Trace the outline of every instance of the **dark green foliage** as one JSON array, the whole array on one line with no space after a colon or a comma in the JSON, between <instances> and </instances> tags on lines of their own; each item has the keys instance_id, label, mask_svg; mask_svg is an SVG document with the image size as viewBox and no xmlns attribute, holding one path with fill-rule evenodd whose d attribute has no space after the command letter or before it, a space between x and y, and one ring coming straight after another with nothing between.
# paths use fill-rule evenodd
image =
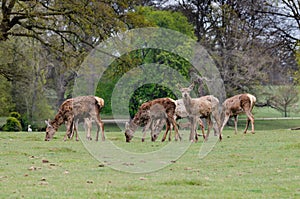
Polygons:
<instances>
[{"instance_id":1,"label":"dark green foliage","mask_svg":"<svg viewBox=\"0 0 300 199\"><path fill-rule=\"evenodd\" d=\"M179 73L185 80L189 82L189 73L193 67L187 60L173 53L164 51L159 49L144 49L140 50L136 50L122 56L114 61L106 70L99 81L96 92L96 95L104 99L105 103L105 106L101 112L104 114L110 115L112 111L111 108L111 99L115 86L125 74L131 74L129 81L131 82L125 82L131 87L137 88L134 93L129 93L125 91L122 95L123 96L131 95L129 104L124 104L124 106L128 106L131 118L135 113L140 105L145 102L156 98L169 97L173 99L177 99L176 94L172 92L170 88L175 87L179 83L180 83L176 77L171 76L162 69L159 72L157 69L152 71L145 67L152 67L149 65L143 67L140 66L153 63L159 63L160 65L164 65L171 68ZM140 79L140 75L144 74L156 83L140 85L141 82L146 82L146 79ZM137 66L146 70L140 73L133 72ZM169 85L167 86L162 85Z\"/></svg>"},{"instance_id":2,"label":"dark green foliage","mask_svg":"<svg viewBox=\"0 0 300 199\"><path fill-rule=\"evenodd\" d=\"M5 131L21 131L22 129L22 127L20 122L17 118L13 117L8 117L6 121L6 123L3 127L2 130Z\"/></svg>"},{"instance_id":3,"label":"dark green foliage","mask_svg":"<svg viewBox=\"0 0 300 199\"><path fill-rule=\"evenodd\" d=\"M17 112L11 112L9 115L9 117L13 117L20 121L21 119L21 115Z\"/></svg>"},{"instance_id":4,"label":"dark green foliage","mask_svg":"<svg viewBox=\"0 0 300 199\"><path fill-rule=\"evenodd\" d=\"M102 113L110 115L112 111L111 104L111 97L117 83L120 83L120 79L127 75L131 76L126 83L129 87L137 89L132 93L125 92L126 86L124 86L124 93L120 94L122 103L130 94L130 101L119 106L129 106L129 112L132 117L140 105L145 102L156 98L167 97L176 98L175 95L166 85L174 88L179 82L175 77L171 78L162 68L160 72L156 69L149 72L149 68L152 63L172 68L172 70L176 71L189 82L189 73L192 67L192 65L185 59L191 55L189 43L182 42L176 49L187 56L184 58L175 53L174 53L160 49L147 48L135 50L123 55L113 61L103 74L97 87L96 94L104 99L105 103ZM187 18L178 12L156 10L149 7L137 7L136 12L128 14L128 23L131 24L130 28L141 27L156 26L173 30L178 31L186 35L190 38L194 38L193 27L188 22ZM151 79L153 83L146 83L147 79L138 79L143 75ZM165 44L177 42L177 39L173 38ZM141 41L134 41L135 43L139 43ZM140 71L134 69L139 67Z\"/></svg>"},{"instance_id":5,"label":"dark green foliage","mask_svg":"<svg viewBox=\"0 0 300 199\"><path fill-rule=\"evenodd\" d=\"M160 85L156 84L146 84L136 90L132 96L131 96L129 104L129 109L130 117L133 118L138 109L138 107L145 102L155 99L159 98L168 97L173 98L171 99L176 99L176 95L169 89Z\"/></svg>"}]
</instances>

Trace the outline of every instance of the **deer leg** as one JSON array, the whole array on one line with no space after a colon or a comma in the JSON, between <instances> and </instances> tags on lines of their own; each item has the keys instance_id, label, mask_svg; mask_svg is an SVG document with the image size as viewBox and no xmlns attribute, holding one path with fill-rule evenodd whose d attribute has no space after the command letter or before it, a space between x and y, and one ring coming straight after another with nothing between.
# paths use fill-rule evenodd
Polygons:
<instances>
[{"instance_id":1,"label":"deer leg","mask_svg":"<svg viewBox=\"0 0 300 199\"><path fill-rule=\"evenodd\" d=\"M234 115L234 120L235 130L235 134L237 134L237 125L238 115Z\"/></svg>"},{"instance_id":2,"label":"deer leg","mask_svg":"<svg viewBox=\"0 0 300 199\"><path fill-rule=\"evenodd\" d=\"M69 136L72 132L72 130L74 122L74 118L70 119L68 119L66 125L67 128L66 133L63 140L66 141L67 137L69 137Z\"/></svg>"},{"instance_id":3,"label":"deer leg","mask_svg":"<svg viewBox=\"0 0 300 199\"><path fill-rule=\"evenodd\" d=\"M197 129L197 121L195 121L195 142L198 142L198 138Z\"/></svg>"},{"instance_id":4,"label":"deer leg","mask_svg":"<svg viewBox=\"0 0 300 199\"><path fill-rule=\"evenodd\" d=\"M168 120L166 122L166 130L163 136L162 141L163 142L164 142L167 136L168 132L170 129L170 124Z\"/></svg>"},{"instance_id":5,"label":"deer leg","mask_svg":"<svg viewBox=\"0 0 300 199\"><path fill-rule=\"evenodd\" d=\"M206 135L205 137L205 132L203 123L201 119L199 117L198 120L202 133L203 138L205 139Z\"/></svg>"},{"instance_id":6,"label":"deer leg","mask_svg":"<svg viewBox=\"0 0 300 199\"><path fill-rule=\"evenodd\" d=\"M150 129L151 129L150 133L151 137L151 141L154 142L156 139L156 135L157 137L156 132L156 125L152 122L153 123L149 126L151 126Z\"/></svg>"},{"instance_id":7,"label":"deer leg","mask_svg":"<svg viewBox=\"0 0 300 199\"><path fill-rule=\"evenodd\" d=\"M88 140L92 140L91 134L92 124L92 119L90 118L85 118L84 121L85 125L86 137ZM96 127L99 129L99 126Z\"/></svg>"},{"instance_id":8,"label":"deer leg","mask_svg":"<svg viewBox=\"0 0 300 199\"><path fill-rule=\"evenodd\" d=\"M222 135L220 129L220 118L217 112L215 111L213 111L212 116L214 120L213 125L214 130L214 134L215 136L219 135L219 139L221 142L222 138Z\"/></svg>"},{"instance_id":9,"label":"deer leg","mask_svg":"<svg viewBox=\"0 0 300 199\"><path fill-rule=\"evenodd\" d=\"M78 134L78 127L79 119L77 119L74 123L74 128L73 129L74 133L72 134L74 135L75 132L76 134L76 141L79 141Z\"/></svg>"},{"instance_id":10,"label":"deer leg","mask_svg":"<svg viewBox=\"0 0 300 199\"><path fill-rule=\"evenodd\" d=\"M175 119L174 121L174 116L173 118L172 116L167 118L170 120L175 132L175 141L178 141L178 139L181 140L182 139L178 131L178 129ZM170 130L171 132L171 127Z\"/></svg>"},{"instance_id":11,"label":"deer leg","mask_svg":"<svg viewBox=\"0 0 300 199\"><path fill-rule=\"evenodd\" d=\"M190 136L190 140L191 142L195 142L195 136L196 126L197 118L194 116L193 115L190 119L191 123Z\"/></svg>"},{"instance_id":12,"label":"deer leg","mask_svg":"<svg viewBox=\"0 0 300 199\"><path fill-rule=\"evenodd\" d=\"M151 118L150 119L146 125L143 129L142 133L143 131L142 142L144 142L145 141L146 133L149 128L151 125L153 121Z\"/></svg>"},{"instance_id":13,"label":"deer leg","mask_svg":"<svg viewBox=\"0 0 300 199\"><path fill-rule=\"evenodd\" d=\"M246 134L249 126L250 120L251 119L247 118L245 130L244 128L244 134Z\"/></svg>"},{"instance_id":14,"label":"deer leg","mask_svg":"<svg viewBox=\"0 0 300 199\"><path fill-rule=\"evenodd\" d=\"M215 111L213 111L212 115L213 119L213 123L214 133L215 136L220 135L220 131L219 133L220 127L220 120L217 112Z\"/></svg>"},{"instance_id":15,"label":"deer leg","mask_svg":"<svg viewBox=\"0 0 300 199\"><path fill-rule=\"evenodd\" d=\"M251 133L254 134L255 133L254 130L254 117L253 117L249 120L251 120L251 125L252 129Z\"/></svg>"},{"instance_id":16,"label":"deer leg","mask_svg":"<svg viewBox=\"0 0 300 199\"><path fill-rule=\"evenodd\" d=\"M100 116L97 114L95 114L97 115L93 117L98 127L96 135L96 141L98 141L99 133L100 128L101 130L102 141L105 141L104 129L104 125L102 121L101 120Z\"/></svg>"},{"instance_id":17,"label":"deer leg","mask_svg":"<svg viewBox=\"0 0 300 199\"><path fill-rule=\"evenodd\" d=\"M76 125L75 127L76 122L74 122L75 120L73 115L73 119L71 120L72 119L68 119L66 122L66 127L67 129L66 134L69 139L72 139L74 135L74 132L76 128ZM70 123L70 128L68 131L68 126Z\"/></svg>"},{"instance_id":18,"label":"deer leg","mask_svg":"<svg viewBox=\"0 0 300 199\"><path fill-rule=\"evenodd\" d=\"M251 122L252 131L251 131L253 135L254 133L254 117L251 112L246 112L247 117L247 121L246 126L244 131L245 135L249 126L250 120Z\"/></svg>"},{"instance_id":19,"label":"deer leg","mask_svg":"<svg viewBox=\"0 0 300 199\"><path fill-rule=\"evenodd\" d=\"M102 141L105 141L104 128L104 124L101 120L100 124L101 122L101 133Z\"/></svg>"},{"instance_id":20,"label":"deer leg","mask_svg":"<svg viewBox=\"0 0 300 199\"><path fill-rule=\"evenodd\" d=\"M220 130L220 135L222 133L223 129L228 121L230 116L229 115L225 115L225 116L222 126Z\"/></svg>"},{"instance_id":21,"label":"deer leg","mask_svg":"<svg viewBox=\"0 0 300 199\"><path fill-rule=\"evenodd\" d=\"M169 142L173 139L171 139L172 133L172 129L173 127L171 123L169 130L169 135L168 140ZM176 137L176 134L175 135ZM178 139L178 138L177 137L177 139Z\"/></svg>"},{"instance_id":22,"label":"deer leg","mask_svg":"<svg viewBox=\"0 0 300 199\"><path fill-rule=\"evenodd\" d=\"M207 141L209 136L210 130L213 126L212 123L211 116L208 116L207 119L207 124L208 122L207 129L207 133L205 139L205 141Z\"/></svg>"}]
</instances>

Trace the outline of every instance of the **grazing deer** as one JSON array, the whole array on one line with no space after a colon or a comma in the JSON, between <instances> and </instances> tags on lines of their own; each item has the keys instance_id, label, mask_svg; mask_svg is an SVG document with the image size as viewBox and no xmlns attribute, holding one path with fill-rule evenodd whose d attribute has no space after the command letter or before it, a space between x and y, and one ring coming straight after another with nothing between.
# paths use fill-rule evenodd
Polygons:
<instances>
[{"instance_id":1,"label":"grazing deer","mask_svg":"<svg viewBox=\"0 0 300 199\"><path fill-rule=\"evenodd\" d=\"M228 121L230 117L234 117L235 130L235 134L237 134L237 125L238 115L244 113L247 115L247 119L246 126L244 133L246 133L249 126L250 121L251 121L252 129L252 133L254 133L254 117L251 111L252 111L253 108L256 102L256 97L250 94L240 94L229 98L224 101L223 104L222 116L223 122L220 132L222 132L224 127Z\"/></svg>"},{"instance_id":2,"label":"grazing deer","mask_svg":"<svg viewBox=\"0 0 300 199\"><path fill-rule=\"evenodd\" d=\"M219 134L220 123L219 110L219 100L215 97L212 95L208 95L206 96L201 97L198 99L210 101L209 102L211 103L211 111L213 122L213 126L215 134L215 135ZM185 106L183 102L183 99L178 99L180 100L176 100L175 119L175 120L183 118L188 118L189 115L186 110ZM204 139L210 135L206 134L208 135L205 135L204 130L204 126L202 121L199 117L198 120L198 122L202 132L202 135ZM187 122L187 123L180 124L178 125L182 128L191 128L191 122ZM163 125L162 127L155 127L155 133L159 134L161 132L160 131L156 129L162 129ZM198 135L196 131L195 130L195 136L196 142L198 139ZM162 137L166 138L167 134ZM155 142L155 138L151 137L153 138ZM158 135L154 136L157 137L158 137ZM196 130L196 126L195 129Z\"/></svg>"},{"instance_id":3,"label":"grazing deer","mask_svg":"<svg viewBox=\"0 0 300 199\"><path fill-rule=\"evenodd\" d=\"M190 93L192 90L195 84L191 84L189 87L185 88L181 88L180 90L182 94L184 104L187 112L189 116L188 116L191 123L191 127L190 140L192 142L197 141L196 126L196 122L198 121L199 117L204 118L206 119L208 126L207 135L206 133L205 140L209 139L208 138L208 136L210 132L210 128L212 127L212 120L211 118L213 110L214 110L212 100L207 100L207 97L198 98L191 98ZM221 133L219 133L219 134L219 138L221 141L222 137ZM208 98L214 99L213 98L213 96L209 97Z\"/></svg>"},{"instance_id":4,"label":"grazing deer","mask_svg":"<svg viewBox=\"0 0 300 199\"><path fill-rule=\"evenodd\" d=\"M159 104L155 104L151 106L149 112L150 119L146 126L146 129L151 129L151 141L155 141L160 133L160 132L167 122L168 116L164 107L163 107ZM171 132L169 135L169 141L171 141ZM143 137L144 140L146 133L146 131L145 130ZM166 137L162 140L164 141Z\"/></svg>"},{"instance_id":5,"label":"grazing deer","mask_svg":"<svg viewBox=\"0 0 300 199\"><path fill-rule=\"evenodd\" d=\"M66 141L67 136L71 137L74 126L74 122L79 119L88 118L92 118L96 123L98 127L96 137L96 141L98 141L100 127L102 132L102 140L105 141L104 130L104 126L99 114L100 114L100 111L104 105L104 100L101 98L93 96L80 96L78 97L69 99L64 101L60 107L58 112L55 117L52 121L49 120L44 122L47 124L46 132L45 141L50 141L61 124L62 125L65 121L67 128L66 134L64 137L64 141Z\"/></svg>"},{"instance_id":6,"label":"grazing deer","mask_svg":"<svg viewBox=\"0 0 300 199\"><path fill-rule=\"evenodd\" d=\"M166 120L167 126L166 130L167 132L170 128L171 123L174 127L175 131L175 140L181 139L180 134L179 136L178 129L176 123L174 119L175 110L176 106L175 101L169 98L160 98L154 100L143 103L139 108L138 112L136 113L134 117L130 122L130 123L127 122L125 126L125 132L126 142L130 142L130 141L133 137L134 132L135 132L138 127L139 126L146 125L143 129L143 135L145 135L145 132L152 122L151 123L150 116L150 109L153 105L157 104L161 105L162 108L165 112L167 116ZM144 141L144 137L143 136L142 141Z\"/></svg>"},{"instance_id":7,"label":"grazing deer","mask_svg":"<svg viewBox=\"0 0 300 199\"><path fill-rule=\"evenodd\" d=\"M155 121L152 127L151 128L151 135L152 141L155 141L160 133L161 129L165 126L164 125L163 121L166 121L162 118L160 117L156 118L154 116L152 120ZM186 110L182 99L181 99L174 101L176 102L175 117L174 116L175 122L177 119L186 118L188 117L188 114ZM199 118L198 117L198 122L201 128L203 136L205 137L204 130L204 126L201 119ZM167 130L163 136L162 141L162 142L165 141L165 140L167 136L168 132ZM191 127L191 124L190 121L186 127ZM169 140L171 140L171 132L169 135ZM194 139L198 139L197 135Z\"/></svg>"}]
</instances>

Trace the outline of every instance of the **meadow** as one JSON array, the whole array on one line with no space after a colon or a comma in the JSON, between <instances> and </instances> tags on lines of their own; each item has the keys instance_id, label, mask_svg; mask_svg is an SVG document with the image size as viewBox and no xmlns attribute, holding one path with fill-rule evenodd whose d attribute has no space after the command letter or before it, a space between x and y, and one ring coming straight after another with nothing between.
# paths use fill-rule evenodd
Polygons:
<instances>
[{"instance_id":1,"label":"meadow","mask_svg":"<svg viewBox=\"0 0 300 199\"><path fill-rule=\"evenodd\" d=\"M211 152L203 158L199 159L199 151L202 145L202 136L200 142L191 144L184 154L164 168L149 173L130 173L113 169L107 164L94 159L86 149L81 141L70 140L63 142L64 130L57 132L53 140L49 142L44 141L45 134L41 132L0 132L0 153L1 157L0 170L0 198L300 198L300 131L290 130L279 123L291 126L300 124L299 120L287 121L257 121L257 130L255 134L241 134L245 122L239 122L239 135L234 135L233 127L227 127L224 132L224 139L216 144ZM137 136L131 143L125 143L124 133L114 127L106 127L106 133L107 141L112 141L117 145L136 152L154 151L170 143L151 142L149 137L143 144ZM188 132L184 132L184 142L188 142ZM102 145L101 141L96 144ZM139 136L139 131L135 134Z\"/></svg>"}]
</instances>

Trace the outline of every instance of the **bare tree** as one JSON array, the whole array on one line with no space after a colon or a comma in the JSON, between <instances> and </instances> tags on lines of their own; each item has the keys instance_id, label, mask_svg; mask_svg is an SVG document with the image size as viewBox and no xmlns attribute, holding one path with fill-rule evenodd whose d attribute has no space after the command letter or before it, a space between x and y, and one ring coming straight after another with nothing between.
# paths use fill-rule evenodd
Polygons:
<instances>
[{"instance_id":1,"label":"bare tree","mask_svg":"<svg viewBox=\"0 0 300 199\"><path fill-rule=\"evenodd\" d=\"M279 6L281 1L271 1L259 0L255 1L241 0L233 0L227 1L223 0L209 1L211 0L195 1L185 0L181 1L177 0L177 4L170 4L169 9L182 11L194 25L197 38L200 43L207 48L214 59L220 71L225 84L227 93L231 95L242 92L250 92L256 84L267 83L283 83L288 71L296 69L293 56L293 50L295 46L295 38L292 38L299 29L293 29L289 23L293 17L296 19L299 11L297 9L298 4L294 1L280 0L289 5L290 14L294 13L292 16L282 15L282 18L274 17L276 13L282 13L285 7L276 6L275 2L279 2ZM282 31L286 29L286 34Z\"/></svg>"},{"instance_id":2,"label":"bare tree","mask_svg":"<svg viewBox=\"0 0 300 199\"><path fill-rule=\"evenodd\" d=\"M289 112L295 112L299 111L298 102L299 104L299 92L297 86L293 84L289 84L285 85L275 86L269 87L269 97L268 101L270 105L270 106L283 113L284 117L288 117Z\"/></svg>"}]
</instances>

